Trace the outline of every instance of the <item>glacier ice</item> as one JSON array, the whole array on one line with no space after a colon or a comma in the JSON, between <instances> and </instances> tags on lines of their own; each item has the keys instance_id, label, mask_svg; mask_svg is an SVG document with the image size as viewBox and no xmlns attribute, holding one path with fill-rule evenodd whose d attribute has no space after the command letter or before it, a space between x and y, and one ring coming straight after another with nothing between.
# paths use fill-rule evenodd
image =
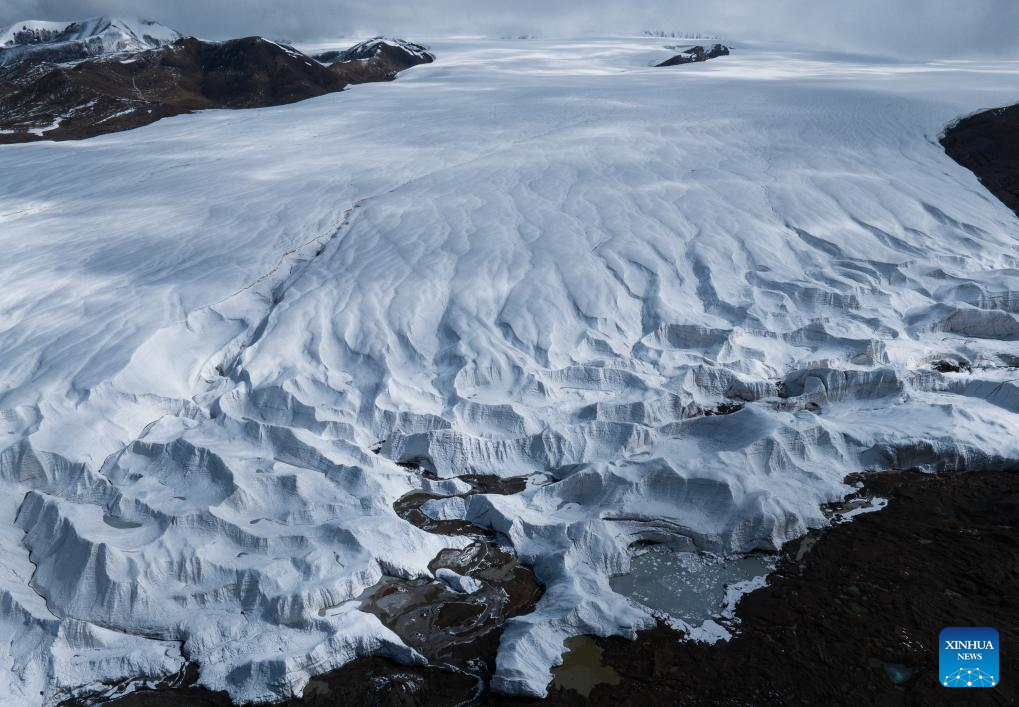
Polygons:
<instances>
[{"instance_id":1,"label":"glacier ice","mask_svg":"<svg viewBox=\"0 0 1019 707\"><path fill-rule=\"evenodd\" d=\"M367 653L424 661L355 599L384 576L430 577L429 559L470 539L430 534L397 517L392 503L413 490L453 499L428 501L421 510L436 519L463 519L500 532L547 587L535 611L508 622L497 659L496 689L542 695L567 637L581 633L631 635L653 619L610 588L609 577L626 571L634 541L726 554L770 549L827 521L819 507L847 495L846 473L881 469L970 470L1019 464L1015 342L1019 337L1019 222L936 144L948 121L981 107L1013 101L1019 62L898 63L735 43L733 55L685 68L647 68L664 51L651 37L515 42L460 39L430 42L438 60L389 84L367 85L289 106L237 112L209 111L81 142L15 145L0 148L0 532L0 690L24 705L90 692L103 681L165 678L195 660L202 685L259 703L299 694L309 678ZM464 474L534 477L520 493L465 495ZM969 361L968 370L941 373L930 364L941 359ZM469 592L460 575L440 578Z\"/></svg>"}]
</instances>

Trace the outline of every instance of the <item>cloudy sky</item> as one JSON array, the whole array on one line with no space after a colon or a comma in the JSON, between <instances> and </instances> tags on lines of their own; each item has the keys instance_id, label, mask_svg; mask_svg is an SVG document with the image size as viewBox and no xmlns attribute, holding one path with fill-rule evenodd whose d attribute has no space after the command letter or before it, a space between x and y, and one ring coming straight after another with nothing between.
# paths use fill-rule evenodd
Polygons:
<instances>
[{"instance_id":1,"label":"cloudy sky","mask_svg":"<svg viewBox=\"0 0 1019 707\"><path fill-rule=\"evenodd\" d=\"M447 33L564 35L587 33L614 33L658 29L681 32L703 31L735 39L778 39L841 50L881 51L888 54L938 56L1019 54L1019 0L724 0L415 0L0 0L0 26L24 19L76 19L105 14L137 16L160 21L185 33L216 39L257 33L296 41L344 35L355 36L370 33L398 34L411 38Z\"/></svg>"}]
</instances>

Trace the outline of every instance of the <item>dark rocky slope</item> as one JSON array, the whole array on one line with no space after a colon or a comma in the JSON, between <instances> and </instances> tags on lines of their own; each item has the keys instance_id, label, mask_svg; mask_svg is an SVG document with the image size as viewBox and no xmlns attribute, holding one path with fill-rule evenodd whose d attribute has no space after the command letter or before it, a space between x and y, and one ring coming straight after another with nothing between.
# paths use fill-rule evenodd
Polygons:
<instances>
[{"instance_id":1,"label":"dark rocky slope","mask_svg":"<svg viewBox=\"0 0 1019 707\"><path fill-rule=\"evenodd\" d=\"M973 171L990 192L1019 215L1019 104L1008 107L988 110L963 119L949 128L941 140L947 154L960 164Z\"/></svg>"},{"instance_id":2,"label":"dark rocky slope","mask_svg":"<svg viewBox=\"0 0 1019 707\"><path fill-rule=\"evenodd\" d=\"M115 54L68 65L25 60L0 68L0 143L79 139L146 125L164 117L210 108L252 108L290 103L340 90L354 83L390 80L401 70L433 59L416 45L404 51L400 42L390 41L377 51L356 59L340 59L327 66L291 48L255 36L218 43L186 38L160 48L129 54Z\"/></svg>"}]
</instances>

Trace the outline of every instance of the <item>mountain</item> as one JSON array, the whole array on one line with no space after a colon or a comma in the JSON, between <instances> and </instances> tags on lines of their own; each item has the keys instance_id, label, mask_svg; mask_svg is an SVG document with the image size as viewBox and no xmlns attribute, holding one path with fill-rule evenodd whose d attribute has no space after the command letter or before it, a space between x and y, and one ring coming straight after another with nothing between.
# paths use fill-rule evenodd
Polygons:
<instances>
[{"instance_id":1,"label":"mountain","mask_svg":"<svg viewBox=\"0 0 1019 707\"><path fill-rule=\"evenodd\" d=\"M401 40L377 36L368 40L363 41L346 50L336 52L331 61L348 61L357 60L366 61L384 57L391 61L408 65L423 63L428 63L434 60L434 56L422 45Z\"/></svg>"},{"instance_id":2,"label":"mountain","mask_svg":"<svg viewBox=\"0 0 1019 707\"><path fill-rule=\"evenodd\" d=\"M26 21L18 22L0 30L0 66L23 60L55 62L72 62L108 54L138 52L166 45L182 38L179 33L156 22L115 17L99 17L75 22Z\"/></svg>"},{"instance_id":3,"label":"mountain","mask_svg":"<svg viewBox=\"0 0 1019 707\"><path fill-rule=\"evenodd\" d=\"M0 67L0 99L5 109L0 115L0 143L75 139L142 126L164 117L210 108L248 108L285 104L341 90L350 84L389 80L411 65L434 60L415 45L393 41L373 40L372 49L363 43L351 49L354 58L341 58L328 67L288 46L255 36L221 42L209 42L190 37L130 54L108 54L71 64L39 60L42 55L24 56L20 61ZM129 42L117 42L116 47L127 47Z\"/></svg>"},{"instance_id":4,"label":"mountain","mask_svg":"<svg viewBox=\"0 0 1019 707\"><path fill-rule=\"evenodd\" d=\"M316 60L330 64L330 69L351 83L388 80L393 78L401 71L416 65L433 62L435 58L424 46L402 40L376 37L357 44L346 50L335 50L313 55Z\"/></svg>"}]
</instances>

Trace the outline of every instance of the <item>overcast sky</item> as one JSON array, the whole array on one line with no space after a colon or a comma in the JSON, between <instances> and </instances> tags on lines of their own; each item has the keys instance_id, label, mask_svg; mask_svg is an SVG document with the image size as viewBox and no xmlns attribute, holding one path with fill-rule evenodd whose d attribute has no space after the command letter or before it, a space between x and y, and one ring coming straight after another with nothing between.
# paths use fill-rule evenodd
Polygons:
<instances>
[{"instance_id":1,"label":"overcast sky","mask_svg":"<svg viewBox=\"0 0 1019 707\"><path fill-rule=\"evenodd\" d=\"M0 26L24 19L70 20L111 13L157 20L187 34L217 39L258 33L280 39L301 40L380 33L399 35L411 39L447 33L564 35L588 33L616 33L656 29L680 32L704 31L735 39L781 39L839 50L880 50L888 54L936 56L1019 54L1019 0L723 0L434 0L109 0L0 0Z\"/></svg>"}]
</instances>

